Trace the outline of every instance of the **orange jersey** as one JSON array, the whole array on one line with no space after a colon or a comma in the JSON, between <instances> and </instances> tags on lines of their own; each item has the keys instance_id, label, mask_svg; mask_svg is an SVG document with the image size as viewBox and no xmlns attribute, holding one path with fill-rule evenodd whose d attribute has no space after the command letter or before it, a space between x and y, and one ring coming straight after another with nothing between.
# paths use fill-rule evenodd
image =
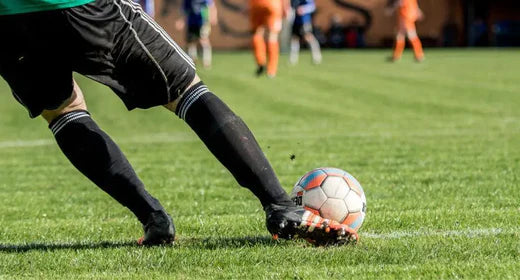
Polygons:
<instances>
[{"instance_id":1,"label":"orange jersey","mask_svg":"<svg viewBox=\"0 0 520 280\"><path fill-rule=\"evenodd\" d=\"M282 0L250 0L250 19L253 30L261 26L267 26L267 28L271 30L275 30L279 32L281 30L283 9L282 11Z\"/></svg>"},{"instance_id":2,"label":"orange jersey","mask_svg":"<svg viewBox=\"0 0 520 280\"><path fill-rule=\"evenodd\" d=\"M411 21L416 21L419 16L419 9L418 5L417 0L401 0L400 6L399 9L399 16L403 19Z\"/></svg>"},{"instance_id":3,"label":"orange jersey","mask_svg":"<svg viewBox=\"0 0 520 280\"><path fill-rule=\"evenodd\" d=\"M256 7L269 7L280 8L281 10L282 5L282 1L280 0L249 0L249 3L251 8Z\"/></svg>"}]
</instances>

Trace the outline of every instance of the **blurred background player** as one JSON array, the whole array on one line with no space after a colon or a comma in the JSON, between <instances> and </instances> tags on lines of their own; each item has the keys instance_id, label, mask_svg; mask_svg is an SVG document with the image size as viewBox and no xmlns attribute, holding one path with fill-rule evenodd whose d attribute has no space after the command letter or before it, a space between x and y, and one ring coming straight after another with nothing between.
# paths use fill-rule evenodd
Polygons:
<instances>
[{"instance_id":1,"label":"blurred background player","mask_svg":"<svg viewBox=\"0 0 520 280\"><path fill-rule=\"evenodd\" d=\"M415 21L423 19L423 14L418 5L417 0L389 0L387 4L387 13L392 13L397 10L398 24L398 28L393 55L391 59L392 61L396 61L400 59L405 47L405 38L407 36L413 48L416 61L420 62L424 60L424 55L421 42L416 31Z\"/></svg>"},{"instance_id":2,"label":"blurred background player","mask_svg":"<svg viewBox=\"0 0 520 280\"><path fill-rule=\"evenodd\" d=\"M197 60L197 47L199 43L202 50L202 63L204 68L210 68L212 63L212 49L209 37L211 29L211 25L217 25L217 10L216 6L212 0L184 0L181 8L186 18L177 20L176 25L177 29L181 30L187 26L186 30L187 38L187 50L188 54L193 60Z\"/></svg>"},{"instance_id":3,"label":"blurred background player","mask_svg":"<svg viewBox=\"0 0 520 280\"><path fill-rule=\"evenodd\" d=\"M268 77L276 77L279 57L279 43L278 39L282 26L282 18L287 16L290 6L289 0L250 0L249 4L250 22L254 33L252 42L255 59L258 67L256 73L259 77L267 70ZM266 35L267 37L267 45L265 39Z\"/></svg>"},{"instance_id":4,"label":"blurred background player","mask_svg":"<svg viewBox=\"0 0 520 280\"><path fill-rule=\"evenodd\" d=\"M154 2L156 1L152 0L134 0L134 2L138 3L142 7L145 12L153 18L155 14L154 8L155 10Z\"/></svg>"},{"instance_id":5,"label":"blurred background player","mask_svg":"<svg viewBox=\"0 0 520 280\"><path fill-rule=\"evenodd\" d=\"M320 64L322 60L321 49L318 41L313 34L312 15L316 8L314 0L291 0L291 6L293 11L294 17L292 28L292 33L290 49L290 56L289 61L292 65L297 63L300 49L300 38L303 38L310 48L312 57L312 62L315 64Z\"/></svg>"}]
</instances>

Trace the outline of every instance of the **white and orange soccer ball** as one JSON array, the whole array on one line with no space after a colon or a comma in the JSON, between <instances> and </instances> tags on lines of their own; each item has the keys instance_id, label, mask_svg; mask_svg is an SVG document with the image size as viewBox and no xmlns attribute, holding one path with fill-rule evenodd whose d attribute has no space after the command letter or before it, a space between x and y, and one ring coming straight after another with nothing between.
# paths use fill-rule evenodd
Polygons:
<instances>
[{"instance_id":1,"label":"white and orange soccer ball","mask_svg":"<svg viewBox=\"0 0 520 280\"><path fill-rule=\"evenodd\" d=\"M312 170L299 179L295 185L291 193L291 197L295 203L302 206L306 209L326 219L331 219L348 226L357 232L363 223L366 213L366 198L362 187L358 181L349 173L340 169L327 167Z\"/></svg>"}]
</instances>

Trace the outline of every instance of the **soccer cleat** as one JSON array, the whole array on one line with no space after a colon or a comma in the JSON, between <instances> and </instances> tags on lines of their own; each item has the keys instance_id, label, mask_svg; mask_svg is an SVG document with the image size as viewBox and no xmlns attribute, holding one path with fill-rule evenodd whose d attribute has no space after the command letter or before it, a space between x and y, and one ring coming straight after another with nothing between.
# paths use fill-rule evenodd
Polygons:
<instances>
[{"instance_id":1,"label":"soccer cleat","mask_svg":"<svg viewBox=\"0 0 520 280\"><path fill-rule=\"evenodd\" d=\"M265 73L266 67L263 65L259 65L256 71L256 76L258 77Z\"/></svg>"},{"instance_id":2,"label":"soccer cleat","mask_svg":"<svg viewBox=\"0 0 520 280\"><path fill-rule=\"evenodd\" d=\"M341 245L353 242L357 242L358 238L358 234L352 228L329 219L325 219L307 210L300 206L290 206L271 204L265 207L266 215L266 225L269 231L275 240L280 238L287 239L302 238L317 246L332 245Z\"/></svg>"},{"instance_id":3,"label":"soccer cleat","mask_svg":"<svg viewBox=\"0 0 520 280\"><path fill-rule=\"evenodd\" d=\"M419 56L421 57L415 57L415 61L418 63L424 62L425 58L424 56Z\"/></svg>"},{"instance_id":4,"label":"soccer cleat","mask_svg":"<svg viewBox=\"0 0 520 280\"><path fill-rule=\"evenodd\" d=\"M316 55L314 57L313 55L312 62L314 65L318 65L322 63L322 58L321 54L320 55Z\"/></svg>"},{"instance_id":5,"label":"soccer cleat","mask_svg":"<svg viewBox=\"0 0 520 280\"><path fill-rule=\"evenodd\" d=\"M391 57L387 57L386 60L388 62L397 62L401 60L401 57L397 57L389 56Z\"/></svg>"},{"instance_id":6,"label":"soccer cleat","mask_svg":"<svg viewBox=\"0 0 520 280\"><path fill-rule=\"evenodd\" d=\"M289 63L290 65L294 65L293 66L298 64L299 59L297 55L293 55L292 53L290 54Z\"/></svg>"},{"instance_id":7,"label":"soccer cleat","mask_svg":"<svg viewBox=\"0 0 520 280\"><path fill-rule=\"evenodd\" d=\"M143 226L144 232L144 236L138 239L137 243L140 245L149 246L162 245L173 244L175 237L175 229L172 218L164 211L157 211L153 212L149 215L147 223Z\"/></svg>"}]
</instances>

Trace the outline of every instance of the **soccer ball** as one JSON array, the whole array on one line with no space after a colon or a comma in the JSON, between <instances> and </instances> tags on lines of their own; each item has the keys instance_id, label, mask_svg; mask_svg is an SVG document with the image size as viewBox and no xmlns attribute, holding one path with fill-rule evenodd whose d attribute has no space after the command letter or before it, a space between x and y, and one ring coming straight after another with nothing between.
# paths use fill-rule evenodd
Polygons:
<instances>
[{"instance_id":1,"label":"soccer ball","mask_svg":"<svg viewBox=\"0 0 520 280\"><path fill-rule=\"evenodd\" d=\"M296 204L302 206L306 209L324 218L334 220L340 223L348 226L356 231L360 228L364 220L366 212L366 198L363 190L359 182L349 173L340 169L334 168L318 168L309 172L299 179L295 185L291 193L291 197Z\"/></svg>"}]
</instances>

